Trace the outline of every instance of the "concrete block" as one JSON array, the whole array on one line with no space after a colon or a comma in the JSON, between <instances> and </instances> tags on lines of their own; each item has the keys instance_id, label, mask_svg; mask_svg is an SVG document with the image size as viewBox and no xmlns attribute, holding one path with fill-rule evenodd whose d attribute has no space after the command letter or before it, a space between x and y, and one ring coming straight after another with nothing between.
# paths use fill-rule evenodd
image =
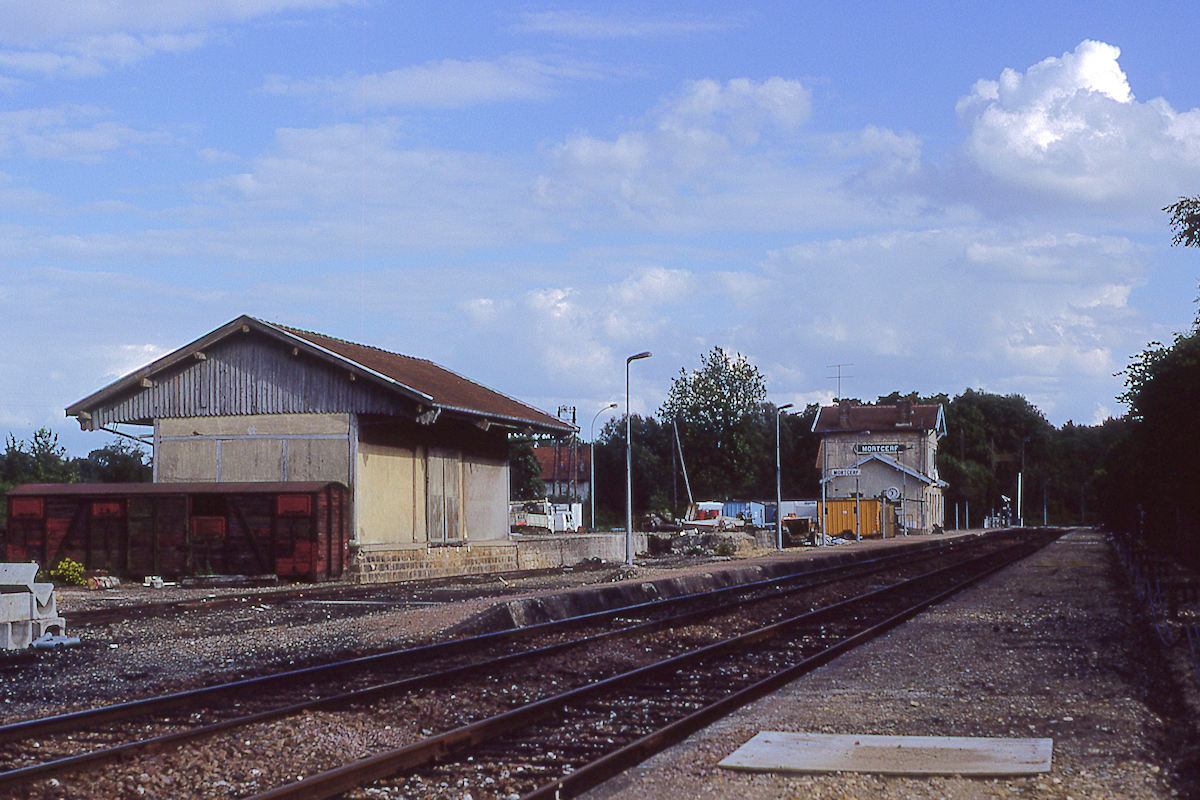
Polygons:
<instances>
[{"instance_id":1,"label":"concrete block","mask_svg":"<svg viewBox=\"0 0 1200 800\"><path fill-rule=\"evenodd\" d=\"M1051 767L1053 740L1046 738L1005 738L844 734L816 734L763 730L719 763L720 767L742 771L807 773L816 772L851 772L902 775L947 775L1014 776L1048 772Z\"/></svg>"}]
</instances>

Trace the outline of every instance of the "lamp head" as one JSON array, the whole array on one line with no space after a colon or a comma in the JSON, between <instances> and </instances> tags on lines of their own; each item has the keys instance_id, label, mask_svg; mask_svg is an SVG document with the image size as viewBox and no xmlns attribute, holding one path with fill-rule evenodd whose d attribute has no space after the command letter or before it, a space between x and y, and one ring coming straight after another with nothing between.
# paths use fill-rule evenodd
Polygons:
<instances>
[{"instance_id":1,"label":"lamp head","mask_svg":"<svg viewBox=\"0 0 1200 800\"><path fill-rule=\"evenodd\" d=\"M643 352L627 357L627 363L637 360L648 358L652 356L652 352L648 351Z\"/></svg>"}]
</instances>

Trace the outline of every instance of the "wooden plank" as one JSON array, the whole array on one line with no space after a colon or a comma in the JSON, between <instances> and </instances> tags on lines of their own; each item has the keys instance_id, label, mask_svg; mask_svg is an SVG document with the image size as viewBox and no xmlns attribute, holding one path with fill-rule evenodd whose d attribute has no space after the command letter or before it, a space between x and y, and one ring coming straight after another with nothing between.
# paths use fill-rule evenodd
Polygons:
<instances>
[{"instance_id":1,"label":"wooden plank","mask_svg":"<svg viewBox=\"0 0 1200 800\"><path fill-rule=\"evenodd\" d=\"M741 771L806 773L839 771L899 775L967 775L1000 776L1025 775L1048 772L1051 768L1053 739L965 737L820 734L762 731L719 763L720 767Z\"/></svg>"}]
</instances>

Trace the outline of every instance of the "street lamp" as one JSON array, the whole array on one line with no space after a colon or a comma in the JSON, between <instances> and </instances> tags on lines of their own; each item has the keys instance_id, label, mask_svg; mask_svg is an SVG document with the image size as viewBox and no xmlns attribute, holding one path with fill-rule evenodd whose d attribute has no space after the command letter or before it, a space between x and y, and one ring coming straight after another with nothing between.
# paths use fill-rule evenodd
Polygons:
<instances>
[{"instance_id":1,"label":"street lamp","mask_svg":"<svg viewBox=\"0 0 1200 800\"><path fill-rule=\"evenodd\" d=\"M597 419L600 414L607 410L615 408L619 405L615 401L603 407L596 412L591 425L591 435L589 447L590 464L589 477L590 482L589 487L589 492L591 503L591 512L590 521L592 530L595 531L595 505L596 479L594 465L595 424Z\"/></svg>"},{"instance_id":2,"label":"street lamp","mask_svg":"<svg viewBox=\"0 0 1200 800\"><path fill-rule=\"evenodd\" d=\"M782 519L781 478L780 435L780 420L786 409L792 408L795 404L789 403L777 408L776 423L776 470L777 498L776 517L777 549L783 550Z\"/></svg>"},{"instance_id":3,"label":"street lamp","mask_svg":"<svg viewBox=\"0 0 1200 800\"><path fill-rule=\"evenodd\" d=\"M632 536L632 483L631 479L632 469L631 442L630 391L630 365L632 361L648 358L652 355L648 350L631 356L626 359L626 425L627 429L626 446L626 465L627 469L626 480L626 523L625 564L633 565Z\"/></svg>"},{"instance_id":4,"label":"street lamp","mask_svg":"<svg viewBox=\"0 0 1200 800\"><path fill-rule=\"evenodd\" d=\"M1025 436L1021 443L1020 452L1020 470L1018 474L1017 486L1016 505L1017 527L1023 527L1023 474L1025 467L1025 445L1031 440L1032 436Z\"/></svg>"}]
</instances>

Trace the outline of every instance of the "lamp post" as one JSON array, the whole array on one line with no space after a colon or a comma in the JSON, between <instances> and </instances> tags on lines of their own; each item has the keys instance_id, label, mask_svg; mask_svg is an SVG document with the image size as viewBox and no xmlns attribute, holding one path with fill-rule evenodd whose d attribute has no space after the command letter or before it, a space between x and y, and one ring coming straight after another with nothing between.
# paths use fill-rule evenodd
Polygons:
<instances>
[{"instance_id":1,"label":"lamp post","mask_svg":"<svg viewBox=\"0 0 1200 800\"><path fill-rule=\"evenodd\" d=\"M604 412L610 409L616 408L618 404L614 402L603 407L596 412L591 425L591 434L589 448L590 465L589 472L589 493L591 504L591 512L590 521L591 529L595 532L595 506L596 478L594 466L594 453L595 435L594 428L599 415Z\"/></svg>"},{"instance_id":2,"label":"lamp post","mask_svg":"<svg viewBox=\"0 0 1200 800\"><path fill-rule=\"evenodd\" d=\"M633 361L651 357L651 352L645 351L631 356L626 359L626 423L627 430L626 445L626 522L625 563L629 565L633 564L632 535L632 483L631 428L630 405L630 365Z\"/></svg>"},{"instance_id":3,"label":"lamp post","mask_svg":"<svg viewBox=\"0 0 1200 800\"><path fill-rule=\"evenodd\" d=\"M795 404L789 403L777 408L776 423L776 472L777 504L776 517L777 549L783 550L782 521L781 478L780 433L780 420L786 409L792 408Z\"/></svg>"},{"instance_id":4,"label":"lamp post","mask_svg":"<svg viewBox=\"0 0 1200 800\"><path fill-rule=\"evenodd\" d=\"M1031 440L1032 436L1027 436L1022 439L1020 450L1020 470L1018 474L1016 502L1016 523L1018 527L1023 527L1023 474L1025 466L1025 445Z\"/></svg>"}]
</instances>

